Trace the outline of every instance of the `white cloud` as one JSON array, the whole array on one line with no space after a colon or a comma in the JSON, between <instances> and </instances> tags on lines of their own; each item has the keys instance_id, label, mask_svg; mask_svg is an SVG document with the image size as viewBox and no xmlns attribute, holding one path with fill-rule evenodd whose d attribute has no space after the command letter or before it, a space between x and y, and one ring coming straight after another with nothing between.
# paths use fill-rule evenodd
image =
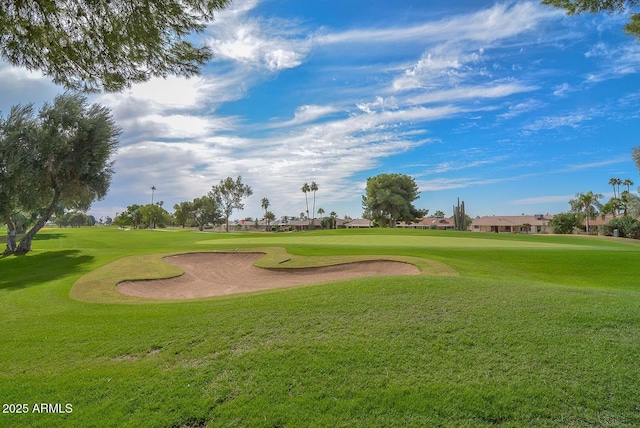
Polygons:
<instances>
[{"instance_id":1,"label":"white cloud","mask_svg":"<svg viewBox=\"0 0 640 428\"><path fill-rule=\"evenodd\" d=\"M400 92L421 88L430 88L439 85L441 82L447 85L454 85L464 78L470 71L468 64L476 62L479 57L478 53L463 54L460 50L453 47L449 44L444 44L435 47L421 58L416 65L404 71L403 74L395 79L392 84L393 90Z\"/></svg>"},{"instance_id":2,"label":"white cloud","mask_svg":"<svg viewBox=\"0 0 640 428\"><path fill-rule=\"evenodd\" d=\"M559 17L563 15L561 11L543 7L533 2L518 2L514 4L496 4L488 9L435 22L401 28L367 29L351 30L318 36L317 43L326 44L344 43L349 44L360 43L391 44L405 41L428 40L432 43L447 41L462 40L480 41L487 42L516 35L535 28L540 21L552 17Z\"/></svg>"},{"instance_id":3,"label":"white cloud","mask_svg":"<svg viewBox=\"0 0 640 428\"><path fill-rule=\"evenodd\" d=\"M510 204L517 205L525 205L548 204L562 202L567 202L571 199L575 197L574 195L556 195L552 196L542 196L527 198L519 199L511 201Z\"/></svg>"},{"instance_id":4,"label":"white cloud","mask_svg":"<svg viewBox=\"0 0 640 428\"><path fill-rule=\"evenodd\" d=\"M288 127L290 126L308 124L338 111L338 109L332 106L304 105L297 108L294 115L294 119L284 122L270 125L270 127Z\"/></svg>"},{"instance_id":5,"label":"white cloud","mask_svg":"<svg viewBox=\"0 0 640 428\"><path fill-rule=\"evenodd\" d=\"M591 83L596 83L625 76L631 74L636 74L640 73L640 45L637 43L632 43L619 46L610 46L601 42L592 47L585 55L588 58L593 58L598 64L600 69L596 72L587 74L586 80Z\"/></svg>"},{"instance_id":6,"label":"white cloud","mask_svg":"<svg viewBox=\"0 0 640 428\"><path fill-rule=\"evenodd\" d=\"M508 106L508 112L498 115L498 117L504 119L508 119L519 116L525 113L543 108L547 106L547 104L534 99L524 101L515 103Z\"/></svg>"},{"instance_id":7,"label":"white cloud","mask_svg":"<svg viewBox=\"0 0 640 428\"><path fill-rule=\"evenodd\" d=\"M407 98L407 104L419 105L423 104L441 102L446 101L451 102L472 99L487 99L507 97L515 94L534 91L538 89L537 87L518 83L508 83L504 84L499 84L488 86L478 86L458 87L454 89L431 92L425 92L419 95Z\"/></svg>"},{"instance_id":8,"label":"white cloud","mask_svg":"<svg viewBox=\"0 0 640 428\"><path fill-rule=\"evenodd\" d=\"M243 2L236 6L232 5L229 10L221 12L215 24L210 25L207 31L206 41L215 55L214 61L223 61L228 60L272 73L299 66L307 54L310 48L306 34L295 23L281 19L259 19L249 17L249 12L257 6L258 1Z\"/></svg>"},{"instance_id":9,"label":"white cloud","mask_svg":"<svg viewBox=\"0 0 640 428\"><path fill-rule=\"evenodd\" d=\"M553 116L544 117L537 120L530 124L524 126L524 129L528 131L537 131L553 129L561 127L579 128L584 122L592 119L584 114L576 114Z\"/></svg>"},{"instance_id":10,"label":"white cloud","mask_svg":"<svg viewBox=\"0 0 640 428\"><path fill-rule=\"evenodd\" d=\"M569 92L573 91L571 87L568 83L564 83L560 85L555 87L554 90L553 95L560 97L566 96Z\"/></svg>"}]
</instances>

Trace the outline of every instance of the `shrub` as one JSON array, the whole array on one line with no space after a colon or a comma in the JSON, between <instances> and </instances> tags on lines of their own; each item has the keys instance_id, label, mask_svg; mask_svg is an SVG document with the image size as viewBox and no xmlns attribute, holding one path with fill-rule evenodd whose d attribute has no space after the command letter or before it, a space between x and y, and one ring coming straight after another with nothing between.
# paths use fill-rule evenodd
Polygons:
<instances>
[{"instance_id":1,"label":"shrub","mask_svg":"<svg viewBox=\"0 0 640 428\"><path fill-rule=\"evenodd\" d=\"M554 233L559 234L571 234L575 228L579 226L578 217L576 213L562 213L557 215L551 220L550 224Z\"/></svg>"},{"instance_id":2,"label":"shrub","mask_svg":"<svg viewBox=\"0 0 640 428\"><path fill-rule=\"evenodd\" d=\"M640 221L630 216L625 216L612 219L607 223L605 225L605 234L612 235L614 229L618 229L621 237L637 239L640 234Z\"/></svg>"}]
</instances>

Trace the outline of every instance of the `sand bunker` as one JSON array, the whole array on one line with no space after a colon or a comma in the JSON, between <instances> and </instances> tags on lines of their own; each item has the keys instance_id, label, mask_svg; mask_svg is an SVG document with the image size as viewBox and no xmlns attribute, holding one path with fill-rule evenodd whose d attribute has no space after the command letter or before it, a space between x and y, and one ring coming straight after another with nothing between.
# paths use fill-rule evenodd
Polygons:
<instances>
[{"instance_id":1,"label":"sand bunker","mask_svg":"<svg viewBox=\"0 0 640 428\"><path fill-rule=\"evenodd\" d=\"M139 281L128 281L118 284L117 288L122 294L139 297L159 299L187 299L225 295L339 280L372 276L397 275L416 275L421 272L412 264L392 261L367 261L315 268L295 269L268 269L256 267L253 263L265 255L254 253L193 253L166 257L165 261L182 269L185 273L177 278Z\"/></svg>"}]
</instances>

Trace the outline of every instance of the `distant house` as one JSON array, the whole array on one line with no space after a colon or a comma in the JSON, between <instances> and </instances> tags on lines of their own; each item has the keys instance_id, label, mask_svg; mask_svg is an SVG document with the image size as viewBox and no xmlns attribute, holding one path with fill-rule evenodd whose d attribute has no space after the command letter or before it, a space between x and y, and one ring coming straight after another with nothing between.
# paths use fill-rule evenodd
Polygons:
<instances>
[{"instance_id":1,"label":"distant house","mask_svg":"<svg viewBox=\"0 0 640 428\"><path fill-rule=\"evenodd\" d=\"M282 219L269 222L269 229L282 231L287 230L303 231L311 229L312 222L311 219L297 220L290 220L285 221ZM344 228L344 224L351 220L340 219L342 218L335 218L335 227L339 229ZM323 217L321 218L315 218L315 229L321 229L323 221L331 217ZM265 220L259 220L259 229L267 230L267 226Z\"/></svg>"},{"instance_id":2,"label":"distant house","mask_svg":"<svg viewBox=\"0 0 640 428\"><path fill-rule=\"evenodd\" d=\"M488 216L476 218L472 220L471 230L477 232L512 233L529 233L533 234L540 233L551 233L551 227L549 223L553 219L552 215L540 215L502 216Z\"/></svg>"},{"instance_id":3,"label":"distant house","mask_svg":"<svg viewBox=\"0 0 640 428\"><path fill-rule=\"evenodd\" d=\"M424 218L417 222L408 224L403 222L398 223L396 227L408 229L428 229L447 230L451 230L455 229L455 225L453 217L449 218L439 217L428 217Z\"/></svg>"},{"instance_id":4,"label":"distant house","mask_svg":"<svg viewBox=\"0 0 640 428\"><path fill-rule=\"evenodd\" d=\"M344 224L344 227L349 229L354 228L369 228L373 227L373 223L369 220L365 219L356 219Z\"/></svg>"}]
</instances>

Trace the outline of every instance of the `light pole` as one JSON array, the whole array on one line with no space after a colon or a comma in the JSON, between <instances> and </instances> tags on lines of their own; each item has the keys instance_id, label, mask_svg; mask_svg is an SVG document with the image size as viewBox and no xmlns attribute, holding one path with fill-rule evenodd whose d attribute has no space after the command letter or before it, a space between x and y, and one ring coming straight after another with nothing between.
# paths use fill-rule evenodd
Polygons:
<instances>
[{"instance_id":1,"label":"light pole","mask_svg":"<svg viewBox=\"0 0 640 428\"><path fill-rule=\"evenodd\" d=\"M155 185L151 187L152 193L151 201L150 214L150 224L149 228L152 229L153 227L153 205L154 193L156 189Z\"/></svg>"}]
</instances>

